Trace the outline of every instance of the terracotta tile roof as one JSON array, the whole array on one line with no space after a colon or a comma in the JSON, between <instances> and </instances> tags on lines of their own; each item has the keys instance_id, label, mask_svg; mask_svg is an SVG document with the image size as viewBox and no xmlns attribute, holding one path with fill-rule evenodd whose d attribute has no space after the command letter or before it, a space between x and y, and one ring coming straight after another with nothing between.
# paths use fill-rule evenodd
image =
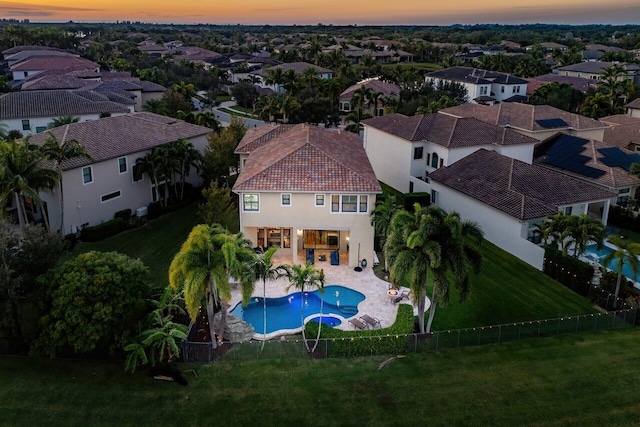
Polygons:
<instances>
[{"instance_id":1,"label":"terracotta tile roof","mask_svg":"<svg viewBox=\"0 0 640 427\"><path fill-rule=\"evenodd\" d=\"M25 91L8 93L0 97L0 119L23 119L39 117L56 117L64 115L111 113L126 113L130 110L124 105L109 101L105 96L99 101L92 101L86 98L65 90L54 91Z\"/></svg>"},{"instance_id":2,"label":"terracotta tile roof","mask_svg":"<svg viewBox=\"0 0 640 427\"><path fill-rule=\"evenodd\" d=\"M622 188L640 184L640 179L628 173L631 164L635 162L640 163L640 154L612 145L597 141L589 140L565 134L559 134L540 143L534 150L534 163L549 168L595 183L608 188Z\"/></svg>"},{"instance_id":3,"label":"terracotta tile roof","mask_svg":"<svg viewBox=\"0 0 640 427\"><path fill-rule=\"evenodd\" d=\"M549 74L540 75L529 79L529 83L527 87L527 93L532 94L542 85L554 82L570 84L573 88L582 92L585 92L591 88L597 87L599 81L580 77L564 76L553 73L547 73Z\"/></svg>"},{"instance_id":4,"label":"terracotta tile roof","mask_svg":"<svg viewBox=\"0 0 640 427\"><path fill-rule=\"evenodd\" d=\"M327 73L332 73L332 70L312 64L304 62L296 62L292 63L285 63L266 68L264 68L252 73L257 75L266 76L269 69L280 68L285 72L289 70L294 70L295 74L299 74L303 73L306 69L311 68L315 68L318 74Z\"/></svg>"},{"instance_id":5,"label":"terracotta tile roof","mask_svg":"<svg viewBox=\"0 0 640 427\"><path fill-rule=\"evenodd\" d=\"M40 50L59 51L61 52L65 50L57 48L50 47L44 46L20 45L2 51L2 53L5 57L8 55L12 55L23 51L36 50Z\"/></svg>"},{"instance_id":6,"label":"terracotta tile roof","mask_svg":"<svg viewBox=\"0 0 640 427\"><path fill-rule=\"evenodd\" d=\"M400 91L400 87L394 84L382 81L377 78L372 78L360 82L353 85L349 87L344 91L340 94L339 98L345 100L350 100L353 96L354 92L363 86L372 90L375 92L381 92L385 96L390 96L399 97Z\"/></svg>"},{"instance_id":7,"label":"terracotta tile roof","mask_svg":"<svg viewBox=\"0 0 640 427\"><path fill-rule=\"evenodd\" d=\"M460 117L473 117L485 122L502 127L512 127L530 131L543 131L550 130L537 123L541 120L561 119L569 126L556 128L561 129L571 128L579 130L605 128L606 126L596 120L576 114L571 113L546 105L534 105L518 103L501 103L489 106L474 104L465 104L440 110L440 113Z\"/></svg>"},{"instance_id":8,"label":"terracotta tile roof","mask_svg":"<svg viewBox=\"0 0 640 427\"><path fill-rule=\"evenodd\" d=\"M42 90L50 90L73 89L81 88L87 84L86 80L76 77L65 75L41 75L45 73L39 73L31 78L27 78L21 87L21 91Z\"/></svg>"},{"instance_id":9,"label":"terracotta tile roof","mask_svg":"<svg viewBox=\"0 0 640 427\"><path fill-rule=\"evenodd\" d=\"M560 72L565 71L582 72L595 74L599 74L605 69L615 64L614 62L594 61L588 62L582 62L561 67L557 68ZM628 73L637 71L640 67L636 64L620 63L620 64Z\"/></svg>"},{"instance_id":10,"label":"terracotta tile roof","mask_svg":"<svg viewBox=\"0 0 640 427\"><path fill-rule=\"evenodd\" d=\"M273 138L267 143L252 151L234 187L234 192L259 191L338 192L381 192L381 188L367 157L361 141L358 136L350 132L329 130L301 123Z\"/></svg>"},{"instance_id":11,"label":"terracotta tile roof","mask_svg":"<svg viewBox=\"0 0 640 427\"><path fill-rule=\"evenodd\" d=\"M210 133L212 129L187 123L177 119L146 112L135 113L66 125L32 136L30 141L37 144L46 140L50 131L61 142L70 139L75 139L86 148L89 155L93 158L93 162L78 158L63 162L62 169L69 170L123 156L146 151L157 146L180 139L189 139Z\"/></svg>"},{"instance_id":12,"label":"terracotta tile roof","mask_svg":"<svg viewBox=\"0 0 640 427\"><path fill-rule=\"evenodd\" d=\"M493 151L480 149L447 167L441 168L429 174L429 178L519 220L528 220L541 218L558 213L558 206L612 198L616 193L605 190L598 186L537 165L531 165L499 154Z\"/></svg>"},{"instance_id":13,"label":"terracotta tile roof","mask_svg":"<svg viewBox=\"0 0 640 427\"><path fill-rule=\"evenodd\" d=\"M97 69L101 67L98 64L92 61L83 58L79 58L71 56L54 56L50 57L34 57L17 63L10 67L10 71L26 71L58 69L84 68L89 69Z\"/></svg>"},{"instance_id":14,"label":"terracotta tile roof","mask_svg":"<svg viewBox=\"0 0 640 427\"><path fill-rule=\"evenodd\" d=\"M361 121L365 126L369 126L397 136L410 141L428 141L449 148L457 148L491 144L503 145L530 144L538 142L534 139L520 134L512 130L501 128L473 118L461 118L437 113L409 117L397 113Z\"/></svg>"},{"instance_id":15,"label":"terracotta tile roof","mask_svg":"<svg viewBox=\"0 0 640 427\"><path fill-rule=\"evenodd\" d=\"M603 140L604 143L616 146L622 148L629 149L631 145L640 145L640 118L637 118L621 114L601 118L600 121L610 125L611 127L605 130Z\"/></svg>"},{"instance_id":16,"label":"terracotta tile roof","mask_svg":"<svg viewBox=\"0 0 640 427\"><path fill-rule=\"evenodd\" d=\"M271 141L274 138L292 129L295 125L282 125L270 123L262 126L249 129L239 143L235 150L236 153L249 153Z\"/></svg>"}]
</instances>

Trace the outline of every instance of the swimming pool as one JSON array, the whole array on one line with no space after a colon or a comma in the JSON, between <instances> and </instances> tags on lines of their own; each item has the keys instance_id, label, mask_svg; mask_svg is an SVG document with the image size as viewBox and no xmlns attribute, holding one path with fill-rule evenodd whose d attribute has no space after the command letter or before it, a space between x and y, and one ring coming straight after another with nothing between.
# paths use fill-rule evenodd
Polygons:
<instances>
[{"instance_id":1,"label":"swimming pool","mask_svg":"<svg viewBox=\"0 0 640 427\"><path fill-rule=\"evenodd\" d=\"M279 331L292 331L298 330L302 327L301 318L301 307L303 307L303 316L306 320L310 316L317 318L320 311L320 305L321 299L318 290L311 292L306 292L303 299L299 291L279 298L266 298L267 323L265 332L263 321L263 297L253 297L250 303L244 308L240 302L229 313L241 318L254 327L256 334L269 334ZM323 315L323 323L328 324L332 317L339 321L339 317L326 315L334 314L343 318L350 318L358 313L358 304L364 300L365 296L360 292L338 285L325 286L324 294Z\"/></svg>"},{"instance_id":2,"label":"swimming pool","mask_svg":"<svg viewBox=\"0 0 640 427\"><path fill-rule=\"evenodd\" d=\"M597 245L588 245L585 249L585 256L590 259L594 260L597 259L602 265L611 270L616 271L616 268L612 267L612 264L615 264L615 260L606 265L603 262L603 258L609 254L614 252L614 249L604 246L600 249L597 248ZM624 275L631 280L636 282L640 281L640 273L638 276L634 277L633 273L629 265L625 264L623 266L623 275Z\"/></svg>"}]
</instances>

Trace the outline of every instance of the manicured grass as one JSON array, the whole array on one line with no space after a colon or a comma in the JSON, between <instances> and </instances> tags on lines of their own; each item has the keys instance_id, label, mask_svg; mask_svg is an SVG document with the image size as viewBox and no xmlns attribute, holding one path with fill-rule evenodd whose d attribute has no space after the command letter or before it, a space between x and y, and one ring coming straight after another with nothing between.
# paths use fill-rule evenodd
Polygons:
<instances>
[{"instance_id":1,"label":"manicured grass","mask_svg":"<svg viewBox=\"0 0 640 427\"><path fill-rule=\"evenodd\" d=\"M102 251L117 251L142 260L149 269L150 282L154 288L165 288L168 284L168 266L193 227L202 221L197 213L197 203L192 203L181 209L164 215L154 220L150 221L143 227L127 231L98 242L84 243L78 244L71 255L76 255L93 250Z\"/></svg>"},{"instance_id":2,"label":"manicured grass","mask_svg":"<svg viewBox=\"0 0 640 427\"><path fill-rule=\"evenodd\" d=\"M472 278L471 292L467 300L461 304L457 290L452 291L448 305L436 308L433 330L444 330L523 321L545 319L592 313L597 312L588 300L575 293L539 271L487 241L481 246L484 262L479 275Z\"/></svg>"},{"instance_id":3,"label":"manicured grass","mask_svg":"<svg viewBox=\"0 0 640 427\"><path fill-rule=\"evenodd\" d=\"M233 110L226 108L218 108L218 110L231 115L241 116L242 117L255 118L257 117L252 114L253 110L242 109L238 106L234 106L234 110ZM247 110L245 111L240 112L242 111L241 110Z\"/></svg>"},{"instance_id":4,"label":"manicured grass","mask_svg":"<svg viewBox=\"0 0 640 427\"><path fill-rule=\"evenodd\" d=\"M259 360L246 362L222 361L206 366L183 366L182 370L195 369L198 379L190 373L185 374L190 384L185 387L149 378L144 371L131 375L123 372L121 363L70 361L0 357L0 411L4 425L90 426L113 425L203 425L318 426L461 425L506 426L534 425L545 426L617 426L637 424L640 405L637 395L640 330L631 330L592 333L516 342L504 344L407 355L378 371L378 366L386 357L315 360L301 359Z\"/></svg>"},{"instance_id":5,"label":"manicured grass","mask_svg":"<svg viewBox=\"0 0 640 427\"><path fill-rule=\"evenodd\" d=\"M229 95L218 95L215 100L220 103L229 101L231 100L231 96Z\"/></svg>"},{"instance_id":6,"label":"manicured grass","mask_svg":"<svg viewBox=\"0 0 640 427\"><path fill-rule=\"evenodd\" d=\"M640 243L640 234L630 230L626 229L620 229L620 231L616 234L619 236L624 236L624 240L628 242L629 243Z\"/></svg>"}]
</instances>

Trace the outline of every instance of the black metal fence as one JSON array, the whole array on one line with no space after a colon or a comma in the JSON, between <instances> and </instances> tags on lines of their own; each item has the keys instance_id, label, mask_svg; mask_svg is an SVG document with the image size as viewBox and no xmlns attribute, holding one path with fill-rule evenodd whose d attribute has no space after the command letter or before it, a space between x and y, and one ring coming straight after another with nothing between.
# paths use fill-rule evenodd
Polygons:
<instances>
[{"instance_id":1,"label":"black metal fence","mask_svg":"<svg viewBox=\"0 0 640 427\"><path fill-rule=\"evenodd\" d=\"M263 342L255 341L240 343L222 343L214 350L209 343L199 343L184 341L182 345L182 357L185 362L208 363L219 359L230 360L280 359L313 357L320 358L343 357L383 354L414 353L425 351L436 351L444 349L492 344L531 338L555 336L565 334L603 330L621 329L633 326L636 318L636 308L625 308L621 310L558 318L434 332L430 334L389 335L383 336L339 338L333 339L320 339L314 352L309 353L302 339L282 339ZM307 344L312 348L316 340L308 340Z\"/></svg>"}]
</instances>

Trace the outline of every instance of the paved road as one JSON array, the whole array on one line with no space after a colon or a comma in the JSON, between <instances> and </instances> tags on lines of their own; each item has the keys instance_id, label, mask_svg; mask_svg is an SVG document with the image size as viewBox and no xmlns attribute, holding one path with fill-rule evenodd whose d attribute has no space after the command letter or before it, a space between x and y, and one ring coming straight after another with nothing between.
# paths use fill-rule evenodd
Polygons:
<instances>
[{"instance_id":1,"label":"paved road","mask_svg":"<svg viewBox=\"0 0 640 427\"><path fill-rule=\"evenodd\" d=\"M221 123L224 126L228 126L231 120L231 115L222 111L217 108L213 108L213 112L215 113L216 117ZM244 123L247 128L262 126L266 124L266 123L262 121L243 117L239 115L237 117L241 119ZM232 101L228 101L222 103L219 107L226 108L231 108L237 104Z\"/></svg>"}]
</instances>

